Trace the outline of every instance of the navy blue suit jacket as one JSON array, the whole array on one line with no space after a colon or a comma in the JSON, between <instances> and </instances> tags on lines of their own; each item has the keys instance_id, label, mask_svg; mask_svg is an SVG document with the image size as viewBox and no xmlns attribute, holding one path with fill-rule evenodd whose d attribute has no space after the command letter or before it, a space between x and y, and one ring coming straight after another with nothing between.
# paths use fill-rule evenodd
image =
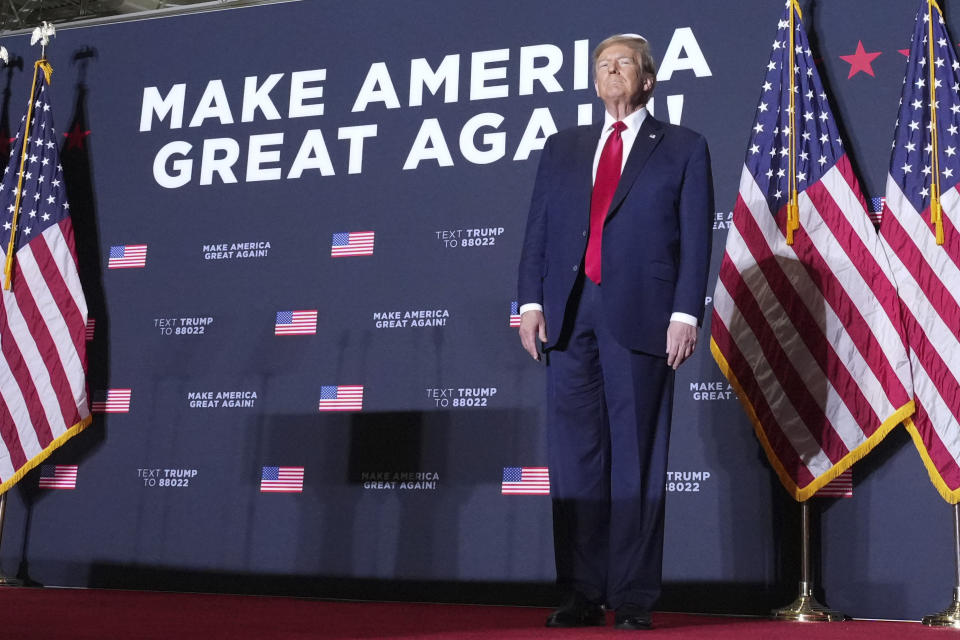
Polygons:
<instances>
[{"instance_id":1,"label":"navy blue suit jacket","mask_svg":"<svg viewBox=\"0 0 960 640\"><path fill-rule=\"evenodd\" d=\"M702 322L711 247L711 220L714 214L713 193L708 149L704 137L686 128L663 123L648 115L644 120L629 155L606 218L602 242L602 291L604 318L614 337L625 347L654 355L665 355L667 330L672 312L685 312ZM540 160L519 267L518 301L522 304L535 302L543 305L547 332L546 350L556 346L568 301L581 268L587 241L592 183L592 165L603 123L598 123L559 131L547 140Z\"/></svg>"}]
</instances>

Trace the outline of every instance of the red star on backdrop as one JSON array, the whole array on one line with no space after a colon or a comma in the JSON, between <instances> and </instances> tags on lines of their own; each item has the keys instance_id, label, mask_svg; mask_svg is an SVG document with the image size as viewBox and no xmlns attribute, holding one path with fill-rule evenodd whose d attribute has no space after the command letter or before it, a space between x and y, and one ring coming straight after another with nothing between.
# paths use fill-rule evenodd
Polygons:
<instances>
[{"instance_id":1,"label":"red star on backdrop","mask_svg":"<svg viewBox=\"0 0 960 640\"><path fill-rule=\"evenodd\" d=\"M875 77L871 64L874 59L881 55L881 52L866 52L861 41L858 40L857 48L854 54L838 56L851 65L848 77L848 80L861 71Z\"/></svg>"},{"instance_id":2,"label":"red star on backdrop","mask_svg":"<svg viewBox=\"0 0 960 640\"><path fill-rule=\"evenodd\" d=\"M67 150L77 148L82 149L84 146L84 139L91 133L90 130L82 130L78 122L70 132L62 134L67 138Z\"/></svg>"}]
</instances>

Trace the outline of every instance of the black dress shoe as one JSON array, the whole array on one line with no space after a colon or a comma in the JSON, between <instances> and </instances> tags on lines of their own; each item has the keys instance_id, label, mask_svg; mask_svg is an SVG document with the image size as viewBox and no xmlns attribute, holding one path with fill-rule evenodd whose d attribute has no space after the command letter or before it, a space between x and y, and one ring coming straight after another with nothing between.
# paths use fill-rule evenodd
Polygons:
<instances>
[{"instance_id":1,"label":"black dress shoe","mask_svg":"<svg viewBox=\"0 0 960 640\"><path fill-rule=\"evenodd\" d=\"M563 628L594 626L604 626L606 622L604 610L601 605L591 603L583 595L575 594L562 606L553 612L546 620L546 627Z\"/></svg>"},{"instance_id":2,"label":"black dress shoe","mask_svg":"<svg viewBox=\"0 0 960 640\"><path fill-rule=\"evenodd\" d=\"M626 610L618 609L615 616L615 628L623 630L648 630L652 629L652 622L650 612L630 608Z\"/></svg>"}]
</instances>

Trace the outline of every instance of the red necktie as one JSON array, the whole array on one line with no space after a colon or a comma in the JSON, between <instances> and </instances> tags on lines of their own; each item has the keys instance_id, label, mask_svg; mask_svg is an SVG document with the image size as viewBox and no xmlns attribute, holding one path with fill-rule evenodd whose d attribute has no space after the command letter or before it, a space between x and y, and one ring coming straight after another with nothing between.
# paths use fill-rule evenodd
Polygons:
<instances>
[{"instance_id":1,"label":"red necktie","mask_svg":"<svg viewBox=\"0 0 960 640\"><path fill-rule=\"evenodd\" d=\"M618 121L612 125L613 129L602 150L599 160L591 198L590 219L590 229L584 263L585 274L596 284L601 283L601 247L604 222L619 181L621 173L623 147L621 132L628 127L622 122Z\"/></svg>"}]
</instances>

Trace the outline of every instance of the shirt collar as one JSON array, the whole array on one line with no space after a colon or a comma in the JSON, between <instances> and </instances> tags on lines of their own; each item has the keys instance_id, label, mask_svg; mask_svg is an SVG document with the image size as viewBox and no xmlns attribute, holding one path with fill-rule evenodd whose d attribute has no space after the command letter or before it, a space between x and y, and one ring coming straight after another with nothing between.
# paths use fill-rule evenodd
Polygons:
<instances>
[{"instance_id":1,"label":"shirt collar","mask_svg":"<svg viewBox=\"0 0 960 640\"><path fill-rule=\"evenodd\" d=\"M648 114L646 107L644 106L639 109L626 116L623 120L629 130L636 134ZM610 113L604 109L605 118L602 132L607 132L616 121Z\"/></svg>"}]
</instances>

